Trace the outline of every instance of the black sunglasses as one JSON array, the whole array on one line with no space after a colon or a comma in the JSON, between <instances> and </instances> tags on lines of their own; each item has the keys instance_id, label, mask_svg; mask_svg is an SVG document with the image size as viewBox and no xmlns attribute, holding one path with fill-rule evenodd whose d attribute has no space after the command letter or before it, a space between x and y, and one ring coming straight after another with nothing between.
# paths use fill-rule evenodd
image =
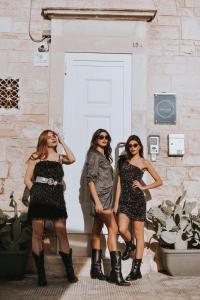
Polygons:
<instances>
[{"instance_id":1,"label":"black sunglasses","mask_svg":"<svg viewBox=\"0 0 200 300\"><path fill-rule=\"evenodd\" d=\"M133 143L135 144L130 144L128 145L129 149L133 148L137 148L139 144L137 143Z\"/></svg>"},{"instance_id":2,"label":"black sunglasses","mask_svg":"<svg viewBox=\"0 0 200 300\"><path fill-rule=\"evenodd\" d=\"M108 140L109 140L109 139L108 135L99 135L98 138L100 140L104 140L102 139Z\"/></svg>"}]
</instances>

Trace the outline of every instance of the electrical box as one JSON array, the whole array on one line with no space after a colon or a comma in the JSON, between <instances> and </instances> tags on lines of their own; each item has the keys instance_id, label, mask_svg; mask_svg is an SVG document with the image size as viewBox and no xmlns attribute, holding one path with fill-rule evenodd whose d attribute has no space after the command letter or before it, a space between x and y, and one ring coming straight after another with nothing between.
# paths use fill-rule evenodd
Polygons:
<instances>
[{"instance_id":1,"label":"electrical box","mask_svg":"<svg viewBox=\"0 0 200 300\"><path fill-rule=\"evenodd\" d=\"M159 155L159 140L161 138L157 135L149 135L148 138L148 145L149 153L151 156L151 161L156 161L157 155L158 153Z\"/></svg>"},{"instance_id":2,"label":"electrical box","mask_svg":"<svg viewBox=\"0 0 200 300\"><path fill-rule=\"evenodd\" d=\"M168 155L171 156L183 156L185 152L184 139L184 134L169 134L168 137Z\"/></svg>"}]
</instances>

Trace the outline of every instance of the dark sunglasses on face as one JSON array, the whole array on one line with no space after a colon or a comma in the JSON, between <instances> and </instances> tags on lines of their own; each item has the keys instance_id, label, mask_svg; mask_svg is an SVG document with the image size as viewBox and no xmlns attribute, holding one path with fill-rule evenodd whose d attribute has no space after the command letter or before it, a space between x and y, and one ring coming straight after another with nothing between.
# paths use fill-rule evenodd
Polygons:
<instances>
[{"instance_id":1,"label":"dark sunglasses on face","mask_svg":"<svg viewBox=\"0 0 200 300\"><path fill-rule=\"evenodd\" d=\"M106 136L102 135L99 135L98 138L100 140L104 140L102 139L109 140L109 138L106 134Z\"/></svg>"},{"instance_id":2,"label":"dark sunglasses on face","mask_svg":"<svg viewBox=\"0 0 200 300\"><path fill-rule=\"evenodd\" d=\"M128 145L129 149L133 148L137 148L139 144L137 143L133 143L135 144L130 144Z\"/></svg>"}]
</instances>

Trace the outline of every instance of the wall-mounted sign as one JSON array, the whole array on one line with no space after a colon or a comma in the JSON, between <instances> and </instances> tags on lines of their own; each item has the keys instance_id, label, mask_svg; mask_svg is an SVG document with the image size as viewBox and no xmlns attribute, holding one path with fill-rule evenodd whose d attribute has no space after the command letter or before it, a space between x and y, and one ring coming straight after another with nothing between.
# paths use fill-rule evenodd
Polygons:
<instances>
[{"instance_id":1,"label":"wall-mounted sign","mask_svg":"<svg viewBox=\"0 0 200 300\"><path fill-rule=\"evenodd\" d=\"M154 94L154 123L157 124L169 124L173 125L176 124L176 96L175 94L171 94L164 93L160 94Z\"/></svg>"}]
</instances>

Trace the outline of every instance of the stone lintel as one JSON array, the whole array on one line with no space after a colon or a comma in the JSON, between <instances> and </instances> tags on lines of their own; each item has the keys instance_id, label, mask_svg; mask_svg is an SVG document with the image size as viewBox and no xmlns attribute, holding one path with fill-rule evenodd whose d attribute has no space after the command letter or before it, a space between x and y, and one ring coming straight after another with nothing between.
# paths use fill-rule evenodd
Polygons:
<instances>
[{"instance_id":1,"label":"stone lintel","mask_svg":"<svg viewBox=\"0 0 200 300\"><path fill-rule=\"evenodd\" d=\"M75 19L98 20L110 20L133 21L143 21L150 22L154 19L157 12L157 10L155 9L102 9L80 8L82 9L76 8L57 8L52 7L50 8L46 7L48 8L42 8L42 14L45 19Z\"/></svg>"}]
</instances>

